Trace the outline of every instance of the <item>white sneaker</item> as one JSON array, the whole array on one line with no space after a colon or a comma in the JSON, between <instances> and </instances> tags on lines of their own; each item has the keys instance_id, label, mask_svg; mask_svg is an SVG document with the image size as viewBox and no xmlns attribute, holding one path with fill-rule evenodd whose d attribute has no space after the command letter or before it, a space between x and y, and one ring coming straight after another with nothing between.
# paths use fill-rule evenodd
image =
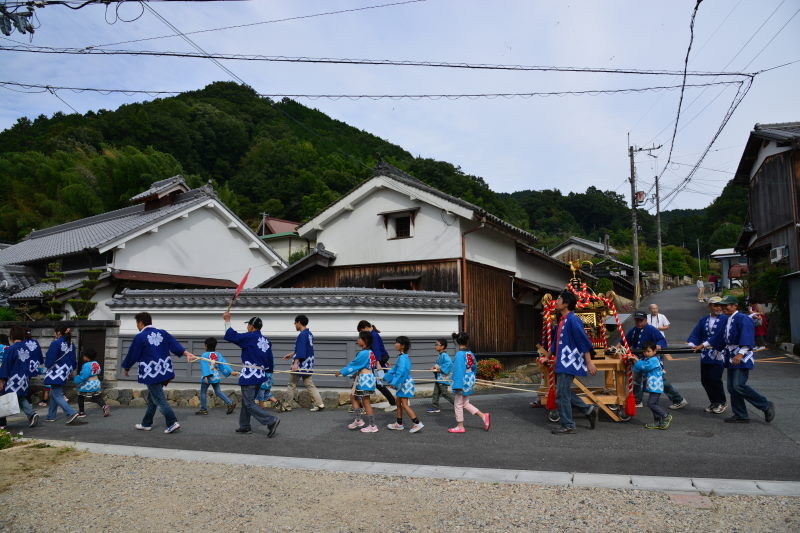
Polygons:
<instances>
[{"instance_id":1,"label":"white sneaker","mask_svg":"<svg viewBox=\"0 0 800 533\"><path fill-rule=\"evenodd\" d=\"M727 409L727 404L721 404L717 406L711 411L715 414L720 414L724 413Z\"/></svg>"},{"instance_id":2,"label":"white sneaker","mask_svg":"<svg viewBox=\"0 0 800 533\"><path fill-rule=\"evenodd\" d=\"M413 425L409 432L411 433L415 433L420 431L420 430L424 428L424 425L421 421L420 423Z\"/></svg>"},{"instance_id":3,"label":"white sneaker","mask_svg":"<svg viewBox=\"0 0 800 533\"><path fill-rule=\"evenodd\" d=\"M353 430L364 427L366 425L364 421L359 419L360 420L355 420L349 424L348 423L347 428Z\"/></svg>"},{"instance_id":4,"label":"white sneaker","mask_svg":"<svg viewBox=\"0 0 800 533\"><path fill-rule=\"evenodd\" d=\"M166 429L164 431L165 434L170 434L176 431L181 427L179 423L175 422Z\"/></svg>"},{"instance_id":5,"label":"white sneaker","mask_svg":"<svg viewBox=\"0 0 800 533\"><path fill-rule=\"evenodd\" d=\"M374 404L373 405L374 408L380 408L384 409L390 405L388 402L389 401L386 401L382 402Z\"/></svg>"},{"instance_id":6,"label":"white sneaker","mask_svg":"<svg viewBox=\"0 0 800 533\"><path fill-rule=\"evenodd\" d=\"M704 412L711 413L715 411L713 410L717 407L713 404L711 404L703 410L706 411Z\"/></svg>"},{"instance_id":7,"label":"white sneaker","mask_svg":"<svg viewBox=\"0 0 800 533\"><path fill-rule=\"evenodd\" d=\"M688 405L688 401L684 398L681 402L672 404L673 405L668 406L669 409L675 410L680 409Z\"/></svg>"},{"instance_id":8,"label":"white sneaker","mask_svg":"<svg viewBox=\"0 0 800 533\"><path fill-rule=\"evenodd\" d=\"M136 425L135 423L135 429L143 431L150 431L152 430L152 426L144 426L141 424L137 423Z\"/></svg>"},{"instance_id":9,"label":"white sneaker","mask_svg":"<svg viewBox=\"0 0 800 533\"><path fill-rule=\"evenodd\" d=\"M638 408L642 408L643 406L644 405L640 402L638 403L637 403L635 407Z\"/></svg>"},{"instance_id":10,"label":"white sneaker","mask_svg":"<svg viewBox=\"0 0 800 533\"><path fill-rule=\"evenodd\" d=\"M389 406L384 408L384 412L391 412L396 411L397 407L396 405L389 405Z\"/></svg>"},{"instance_id":11,"label":"white sneaker","mask_svg":"<svg viewBox=\"0 0 800 533\"><path fill-rule=\"evenodd\" d=\"M396 423L393 423L387 424L387 428L391 430L405 430L404 425Z\"/></svg>"}]
</instances>

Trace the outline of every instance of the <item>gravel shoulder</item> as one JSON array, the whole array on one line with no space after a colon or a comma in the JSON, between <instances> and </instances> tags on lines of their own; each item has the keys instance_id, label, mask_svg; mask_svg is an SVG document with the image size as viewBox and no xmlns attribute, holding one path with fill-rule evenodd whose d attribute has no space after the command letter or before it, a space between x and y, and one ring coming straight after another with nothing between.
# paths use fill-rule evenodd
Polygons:
<instances>
[{"instance_id":1,"label":"gravel shoulder","mask_svg":"<svg viewBox=\"0 0 800 533\"><path fill-rule=\"evenodd\" d=\"M58 448L27 448L24 461L46 466L29 470L0 469L0 506L3 510L0 530L19 532L50 531L161 531L213 530L236 531L270 530L373 531L468 531L485 530L584 531L588 529L656 531L800 531L800 498L785 497L681 495L642 491L554 487L310 471L240 465L229 465L82 453L58 452Z\"/></svg>"}]
</instances>

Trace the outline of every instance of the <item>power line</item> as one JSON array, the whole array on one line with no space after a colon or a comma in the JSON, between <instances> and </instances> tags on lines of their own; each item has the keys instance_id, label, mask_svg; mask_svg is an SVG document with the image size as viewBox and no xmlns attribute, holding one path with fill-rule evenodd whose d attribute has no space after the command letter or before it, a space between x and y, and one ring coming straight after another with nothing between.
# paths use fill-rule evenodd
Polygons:
<instances>
[{"instance_id":1,"label":"power line","mask_svg":"<svg viewBox=\"0 0 800 533\"><path fill-rule=\"evenodd\" d=\"M572 91L548 91L517 93L484 93L452 94L303 94L259 93L259 96L270 98L288 98L329 99L333 100L346 99L352 100L367 99L375 100L388 99L397 100L406 99L415 100L428 99L432 100L481 99L512 98L517 97L528 98L532 97L569 96L593 96L607 94L621 94L681 89L682 85L632 88L608 89L595 89ZM131 96L137 94L146 94L152 96L180 94L184 91L107 88L97 88L66 86L57 86L49 84L37 84L6 81L0 81L0 87L10 88L15 87L23 89L42 89L30 92L35 93L45 92L51 89L62 90L68 90L76 93L89 92L95 92L107 95L117 93L125 94ZM707 84L688 84L684 86L690 88L707 86ZM739 84L740 82L727 81L729 82L714 82L714 84Z\"/></svg>"},{"instance_id":2,"label":"power line","mask_svg":"<svg viewBox=\"0 0 800 533\"><path fill-rule=\"evenodd\" d=\"M800 11L799 7L792 15L784 24L761 49L745 66L744 68L749 67L764 51L778 36L792 20Z\"/></svg>"},{"instance_id":3,"label":"power line","mask_svg":"<svg viewBox=\"0 0 800 533\"><path fill-rule=\"evenodd\" d=\"M332 15L363 11L423 2L428 0L409 0L405 1L395 2L341 10L323 12L263 21L213 28L184 32L183 35L194 35L203 33L250 27L261 25L300 20ZM88 48L113 46L176 37L180 35L174 34L165 34L167 35L153 36L111 43L93 45Z\"/></svg>"},{"instance_id":4,"label":"power line","mask_svg":"<svg viewBox=\"0 0 800 533\"><path fill-rule=\"evenodd\" d=\"M616 69L600 67L572 67L533 65L485 64L414 60L372 59L278 56L252 54L210 53L170 51L128 50L84 48L61 48L41 46L0 46L0 51L5 51L50 54L85 55L116 55L170 57L228 60L318 64L336 64L417 67L483 70L590 73L665 76L738 77L751 77L754 73L738 72L679 71L658 69Z\"/></svg>"}]
</instances>

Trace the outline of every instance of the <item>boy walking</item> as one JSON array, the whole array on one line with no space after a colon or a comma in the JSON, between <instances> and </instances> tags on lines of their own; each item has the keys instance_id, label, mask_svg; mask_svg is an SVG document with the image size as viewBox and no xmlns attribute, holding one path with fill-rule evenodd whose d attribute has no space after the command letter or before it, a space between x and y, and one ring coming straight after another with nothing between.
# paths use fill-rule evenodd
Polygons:
<instances>
[{"instance_id":1,"label":"boy walking","mask_svg":"<svg viewBox=\"0 0 800 533\"><path fill-rule=\"evenodd\" d=\"M291 402L296 391L298 380L302 379L304 385L311 395L314 403L309 411L316 412L324 409L324 404L311 376L314 366L314 357L313 336L308 328L309 318L304 315L299 315L295 318L294 325L299 334L296 339L294 351L285 355L284 360L294 359L290 370L296 373L290 374L287 390L287 401Z\"/></svg>"},{"instance_id":2,"label":"boy walking","mask_svg":"<svg viewBox=\"0 0 800 533\"><path fill-rule=\"evenodd\" d=\"M201 356L205 359L210 359L215 362L210 362L206 360L201 360L201 383L199 395L200 401L200 409L194 414L201 415L208 415L207 404L207 392L210 385L213 389L214 393L226 404L226 414L231 414L237 405L225 395L221 390L220 383L223 377L227 377L234 374L221 353L215 351L217 344L217 339L213 337L209 337L204 342L206 352Z\"/></svg>"},{"instance_id":3,"label":"boy walking","mask_svg":"<svg viewBox=\"0 0 800 533\"><path fill-rule=\"evenodd\" d=\"M434 373L435 382L431 399L431 405L427 410L428 413L439 413L441 410L439 406L440 397L444 397L454 405L454 397L448 385L445 381L449 380L450 374L453 368L453 362L446 350L448 343L444 338L435 340L434 347L438 355L437 361L431 369Z\"/></svg>"},{"instance_id":4,"label":"boy walking","mask_svg":"<svg viewBox=\"0 0 800 533\"><path fill-rule=\"evenodd\" d=\"M664 430L668 428L672 420L672 415L668 415L658 404L661 395L664 391L663 372L660 361L656 356L658 345L652 342L647 342L643 348L643 359L637 361L634 365L633 370L642 374L645 378L644 390L649 393L647 404L654 416L654 423L645 425L644 429L659 429Z\"/></svg>"}]
</instances>

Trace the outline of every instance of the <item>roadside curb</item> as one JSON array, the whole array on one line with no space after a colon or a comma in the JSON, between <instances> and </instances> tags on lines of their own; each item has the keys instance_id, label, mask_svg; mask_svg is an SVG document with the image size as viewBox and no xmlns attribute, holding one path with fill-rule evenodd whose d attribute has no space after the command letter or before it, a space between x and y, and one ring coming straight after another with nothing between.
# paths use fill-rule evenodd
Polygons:
<instances>
[{"instance_id":1,"label":"roadside curb","mask_svg":"<svg viewBox=\"0 0 800 533\"><path fill-rule=\"evenodd\" d=\"M175 459L194 462L260 466L316 471L320 470L347 473L362 473L420 478L464 480L497 483L512 483L633 490L681 493L696 493L722 495L800 496L800 481L769 481L731 479L693 478L561 472L480 468L321 459L197 451L52 440L38 440L53 446L64 446L101 454L162 459Z\"/></svg>"}]
</instances>

